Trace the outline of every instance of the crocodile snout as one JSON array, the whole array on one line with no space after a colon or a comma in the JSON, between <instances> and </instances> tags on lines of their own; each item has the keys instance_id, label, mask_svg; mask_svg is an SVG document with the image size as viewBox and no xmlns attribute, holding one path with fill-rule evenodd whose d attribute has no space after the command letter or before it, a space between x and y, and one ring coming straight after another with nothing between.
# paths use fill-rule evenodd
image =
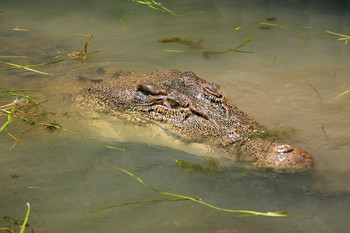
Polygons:
<instances>
[{"instance_id":1,"label":"crocodile snout","mask_svg":"<svg viewBox=\"0 0 350 233\"><path fill-rule=\"evenodd\" d=\"M278 145L273 145L266 155L266 159L263 166L268 167L282 169L306 169L311 167L313 163L313 155L297 147L287 144L276 144Z\"/></svg>"}]
</instances>

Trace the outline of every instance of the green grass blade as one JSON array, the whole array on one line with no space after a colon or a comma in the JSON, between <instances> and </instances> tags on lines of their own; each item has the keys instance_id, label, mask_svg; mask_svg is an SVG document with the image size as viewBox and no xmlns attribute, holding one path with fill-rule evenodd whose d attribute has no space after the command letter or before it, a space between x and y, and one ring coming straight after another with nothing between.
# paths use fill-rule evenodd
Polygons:
<instances>
[{"instance_id":1,"label":"green grass blade","mask_svg":"<svg viewBox=\"0 0 350 233\"><path fill-rule=\"evenodd\" d=\"M13 115L14 112L16 108L14 104L9 114L8 115L8 120L4 123L0 129L0 133L1 132L5 129L7 128L7 127L15 118Z\"/></svg>"},{"instance_id":2,"label":"green grass blade","mask_svg":"<svg viewBox=\"0 0 350 233\"><path fill-rule=\"evenodd\" d=\"M26 67L24 67L24 69L34 72L46 75L53 75L45 72L44 72L33 69ZM17 67L20 67L20 65L15 64L3 61L0 60L0 62L5 64L10 65Z\"/></svg>"},{"instance_id":3,"label":"green grass blade","mask_svg":"<svg viewBox=\"0 0 350 233\"><path fill-rule=\"evenodd\" d=\"M160 10L166 13L171 13L169 14L177 15L177 13L172 12L172 11L165 7L153 0L151 0L154 5L160 8Z\"/></svg>"},{"instance_id":4,"label":"green grass blade","mask_svg":"<svg viewBox=\"0 0 350 233\"><path fill-rule=\"evenodd\" d=\"M227 50L223 51L215 51L212 53L224 53L232 51L239 52L248 53L250 52L239 51L238 49L242 47L247 44L252 40L253 36L250 36L247 41L246 41L238 46L232 49Z\"/></svg>"},{"instance_id":5,"label":"green grass blade","mask_svg":"<svg viewBox=\"0 0 350 233\"><path fill-rule=\"evenodd\" d=\"M156 10L166 13L168 13L174 15L183 15L179 13L176 13L161 5L161 3L159 3L153 0L150 1L146 0L145 1L139 0L130 0L130 1L141 4L146 5L150 8Z\"/></svg>"},{"instance_id":6,"label":"green grass blade","mask_svg":"<svg viewBox=\"0 0 350 233\"><path fill-rule=\"evenodd\" d=\"M327 30L326 33L333 35L337 35L336 36L348 38L350 36L346 35L345 35L337 33L330 31Z\"/></svg>"},{"instance_id":7,"label":"green grass blade","mask_svg":"<svg viewBox=\"0 0 350 233\"><path fill-rule=\"evenodd\" d=\"M255 22L259 24L271 26L278 27L288 30L290 29L286 27L285 26L271 23L261 22Z\"/></svg>"},{"instance_id":8,"label":"green grass blade","mask_svg":"<svg viewBox=\"0 0 350 233\"><path fill-rule=\"evenodd\" d=\"M293 22L283 21L279 21L277 22L284 23L293 25L306 29L311 29L312 27L311 26L307 26L299 24Z\"/></svg>"},{"instance_id":9,"label":"green grass blade","mask_svg":"<svg viewBox=\"0 0 350 233\"><path fill-rule=\"evenodd\" d=\"M30 204L27 202L28 209L27 210L26 216L23 223L21 227L20 233L24 233L26 225L27 225L28 220L30 212Z\"/></svg>"},{"instance_id":10,"label":"green grass blade","mask_svg":"<svg viewBox=\"0 0 350 233\"><path fill-rule=\"evenodd\" d=\"M145 200L130 202L118 204L108 206L101 208L88 211L79 214L76 216L79 216L91 213L98 212L112 208L122 206L138 204L145 203L161 202L164 201L179 201L188 200L190 199L178 198L170 198L166 199L162 199L150 200Z\"/></svg>"},{"instance_id":11,"label":"green grass blade","mask_svg":"<svg viewBox=\"0 0 350 233\"><path fill-rule=\"evenodd\" d=\"M350 89L338 95L330 100L329 102L332 102L339 98L348 93L350 93Z\"/></svg>"},{"instance_id":12,"label":"green grass blade","mask_svg":"<svg viewBox=\"0 0 350 233\"><path fill-rule=\"evenodd\" d=\"M55 61L52 61L44 63L36 64L32 65L18 66L6 67L0 68L0 70L13 69L19 69L24 68L35 67L49 65L57 63L64 61L71 60L79 58L81 58L81 56L73 56L75 57L71 57Z\"/></svg>"},{"instance_id":13,"label":"green grass blade","mask_svg":"<svg viewBox=\"0 0 350 233\"><path fill-rule=\"evenodd\" d=\"M170 52L183 53L189 52L188 51L174 50L165 50L163 51Z\"/></svg>"},{"instance_id":14,"label":"green grass blade","mask_svg":"<svg viewBox=\"0 0 350 233\"><path fill-rule=\"evenodd\" d=\"M227 212L240 213L244 213L249 215L250 216L262 216L279 217L283 217L290 216L285 212L279 212L281 211L275 212L263 212L244 210L236 210L221 208L202 201L198 199L192 197L176 194L165 192L154 188L143 182L143 180L138 177L130 172L114 165L109 165L129 175L148 188L154 191L162 194L179 198L184 198L198 203L217 210Z\"/></svg>"},{"instance_id":15,"label":"green grass blade","mask_svg":"<svg viewBox=\"0 0 350 233\"><path fill-rule=\"evenodd\" d=\"M27 56L0 56L0 58L27 58Z\"/></svg>"},{"instance_id":16,"label":"green grass blade","mask_svg":"<svg viewBox=\"0 0 350 233\"><path fill-rule=\"evenodd\" d=\"M342 37L337 39L340 40L345 40L345 46L350 39L350 36L337 33L329 31L326 31L326 33L337 36Z\"/></svg>"}]
</instances>

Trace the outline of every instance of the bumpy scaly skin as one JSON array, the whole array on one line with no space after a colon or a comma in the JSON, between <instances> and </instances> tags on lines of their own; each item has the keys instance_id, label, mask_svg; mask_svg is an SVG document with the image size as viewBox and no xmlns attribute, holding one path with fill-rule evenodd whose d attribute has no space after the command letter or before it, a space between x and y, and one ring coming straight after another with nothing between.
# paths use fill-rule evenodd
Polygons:
<instances>
[{"instance_id":1,"label":"bumpy scaly skin","mask_svg":"<svg viewBox=\"0 0 350 233\"><path fill-rule=\"evenodd\" d=\"M107 112L121 113L134 116L138 118L154 121L169 128L176 133L194 139L203 141L226 152L233 158L243 161L249 161L256 166L278 169L303 169L311 167L313 162L313 156L309 153L291 145L250 137L255 134L263 132L265 128L240 110L226 99L221 92L218 84L210 83L198 77L192 72L182 72L175 70L159 70L137 75L120 76L92 85L88 88L81 91L77 97L77 102L84 106L92 106ZM235 145L239 145L238 149L234 149Z\"/></svg>"}]
</instances>

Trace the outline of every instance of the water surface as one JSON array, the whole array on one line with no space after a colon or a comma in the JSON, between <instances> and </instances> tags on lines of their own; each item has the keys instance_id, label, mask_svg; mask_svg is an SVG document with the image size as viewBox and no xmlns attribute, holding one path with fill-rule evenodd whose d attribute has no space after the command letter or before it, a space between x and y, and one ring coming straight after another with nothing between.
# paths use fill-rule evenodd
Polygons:
<instances>
[{"instance_id":1,"label":"water surface","mask_svg":"<svg viewBox=\"0 0 350 233\"><path fill-rule=\"evenodd\" d=\"M49 95L49 101L44 104L50 120L60 123L63 127L83 134L92 140L87 141L77 135L63 131L47 146L53 135L43 130L26 134L22 139L26 149L18 145L9 151L15 141L4 132L0 133L1 167L0 217L7 216L24 219L27 201L33 206L29 222L36 232L244 232L347 232L347 222L349 218L350 138L349 119L350 115L349 94L345 95L333 101L329 100L349 89L349 45L325 31L348 35L350 30L349 20L350 6L346 1L247 1L209 0L163 1L164 5L175 12L186 13L180 16L167 14L130 1L39 1L31 2L14 0L0 3L1 56L26 55L31 59L2 59L8 62L23 64L37 64L72 51L82 51L88 37L72 35L76 33L94 35L88 47L88 52L99 51L89 55L86 62L71 61L35 69L54 75L43 75L21 69L0 71L1 86L11 89L40 89ZM72 93L88 84L81 77L89 77L87 73L100 67L138 72L167 68L192 71L206 80L220 84L222 90L231 101L266 127L291 127L297 129L297 135L286 141L315 154L315 167L310 171L298 174L276 174L268 172L246 170L223 160L225 170L221 173L187 172L176 166L173 160L180 159L205 165L204 157L217 155L205 145L181 140L154 128L150 130L137 123L126 122L104 115L87 112L77 112L71 100ZM148 189L132 178L114 168L110 164L119 166L142 178L147 184L165 191L194 197L223 208L263 211L288 211L302 218L278 218L256 217L234 219L235 214L221 212L189 201L153 203L119 207L102 212L76 217L81 212L115 204L134 201L167 198ZM205 56L180 44L158 43L157 39L169 37L173 34L189 35L195 40L205 37L204 47L221 52L236 47L253 36L251 41L239 49L248 53L232 52ZM19 135L29 127L20 121L12 123L9 129L13 135ZM95 145L92 141L127 149L141 155L137 156ZM13 31L17 25L29 31ZM163 50L181 50L187 53L167 52ZM16 179L9 178L11 174L19 175ZM125 27L119 22L122 16ZM7 224L0 219L1 227ZM2 116L1 125L7 118Z\"/></svg>"}]
</instances>

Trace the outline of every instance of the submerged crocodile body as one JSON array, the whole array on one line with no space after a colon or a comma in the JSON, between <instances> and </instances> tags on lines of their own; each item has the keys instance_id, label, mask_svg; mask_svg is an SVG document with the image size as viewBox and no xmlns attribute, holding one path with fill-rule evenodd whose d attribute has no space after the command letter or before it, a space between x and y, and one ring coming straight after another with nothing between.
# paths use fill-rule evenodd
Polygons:
<instances>
[{"instance_id":1,"label":"submerged crocodile body","mask_svg":"<svg viewBox=\"0 0 350 233\"><path fill-rule=\"evenodd\" d=\"M311 167L313 162L313 156L309 153L291 145L275 141L264 140L253 135L261 134L266 130L263 126L241 111L222 95L218 84L208 82L198 77L192 72L182 72L170 69L166 70L153 71L137 75L115 75L111 78L93 84L79 93L76 100L80 105L93 107L108 112L121 113L156 122L177 134L207 143L225 152L230 157L239 161L246 161L255 166L276 169L303 169Z\"/></svg>"}]
</instances>

